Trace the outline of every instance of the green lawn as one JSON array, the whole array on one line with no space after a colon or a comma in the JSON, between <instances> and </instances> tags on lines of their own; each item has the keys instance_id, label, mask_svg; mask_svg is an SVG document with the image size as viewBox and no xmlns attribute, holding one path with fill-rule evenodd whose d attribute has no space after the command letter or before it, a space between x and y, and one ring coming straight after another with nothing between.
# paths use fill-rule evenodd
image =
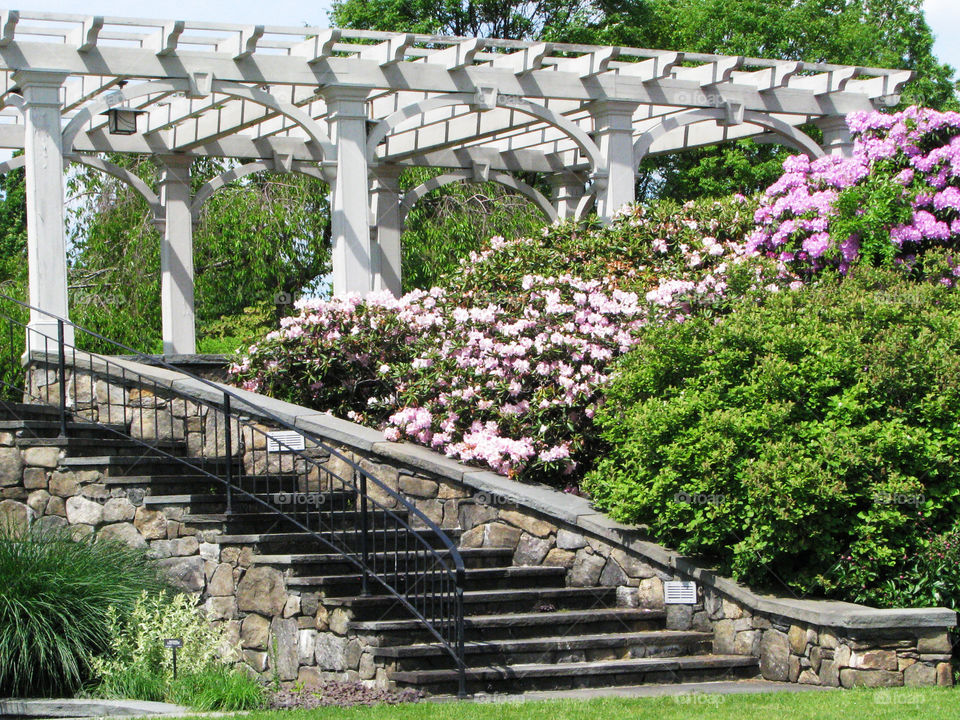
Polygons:
<instances>
[{"instance_id":1,"label":"green lawn","mask_svg":"<svg viewBox=\"0 0 960 720\"><path fill-rule=\"evenodd\" d=\"M707 718L714 720L872 720L916 718L952 720L960 715L960 697L954 689L922 689L897 688L877 690L684 696L651 698L604 698L586 701L554 701L487 703L461 702L437 703L425 702L409 705L344 708L325 708L309 711L257 712L241 716L246 720L610 720L646 718L661 720L682 720Z\"/></svg>"}]
</instances>

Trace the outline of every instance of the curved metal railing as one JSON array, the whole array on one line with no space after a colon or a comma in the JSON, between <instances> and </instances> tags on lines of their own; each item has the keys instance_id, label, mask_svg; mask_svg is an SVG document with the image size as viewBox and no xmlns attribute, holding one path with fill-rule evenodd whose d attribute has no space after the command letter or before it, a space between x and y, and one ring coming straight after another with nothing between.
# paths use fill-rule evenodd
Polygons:
<instances>
[{"instance_id":1,"label":"curved metal railing","mask_svg":"<svg viewBox=\"0 0 960 720\"><path fill-rule=\"evenodd\" d=\"M223 486L226 517L240 517L238 505L271 513L282 524L308 534L352 564L359 571L362 595L375 583L424 625L453 658L459 671L461 695L465 692L463 593L465 571L462 556L446 532L407 499L318 436L295 426L232 389L177 368L40 309L0 295L0 299L17 305L46 324L47 332L0 312L0 320L8 326L0 335L0 392L22 394L22 401L56 407L60 436L67 436L68 424L76 418L136 442L150 451ZM79 350L74 344L75 335L161 368L159 379L139 373L127 359ZM20 356L16 334L25 332L27 354ZM277 436L267 425L296 435Z\"/></svg>"}]
</instances>

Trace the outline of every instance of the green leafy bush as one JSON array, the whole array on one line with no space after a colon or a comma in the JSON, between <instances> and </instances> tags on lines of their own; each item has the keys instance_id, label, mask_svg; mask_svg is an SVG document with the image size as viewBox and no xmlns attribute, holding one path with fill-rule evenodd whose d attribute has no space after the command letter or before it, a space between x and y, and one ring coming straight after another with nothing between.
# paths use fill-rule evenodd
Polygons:
<instances>
[{"instance_id":1,"label":"green leafy bush","mask_svg":"<svg viewBox=\"0 0 960 720\"><path fill-rule=\"evenodd\" d=\"M597 418L611 450L583 483L599 507L621 521L648 524L653 536L686 552L710 556L738 578L768 587L787 585L798 592L820 592L853 600L882 602L892 597L889 579L903 573L901 588L912 582L929 583L935 574L903 559L924 557L933 546L925 527L936 535L950 529L960 507L956 468L960 438L960 293L941 284L909 282L897 271L860 267L844 282L828 276L804 289L745 298L721 319L694 317L680 325L648 326L634 350L622 359ZM934 597L930 587L899 594L896 602L923 603ZM960 607L957 589L938 596Z\"/></svg>"},{"instance_id":2,"label":"green leafy bush","mask_svg":"<svg viewBox=\"0 0 960 720\"><path fill-rule=\"evenodd\" d=\"M107 698L135 698L144 700L173 702L188 705L200 710L240 710L258 707L262 701L262 690L256 681L232 669L224 663L239 650L226 643L222 627L211 626L190 594L142 593L125 621L111 613L112 628L107 651L91 663L98 683L94 693ZM172 653L162 645L166 638L180 638L184 643L177 656L178 676L173 678Z\"/></svg>"},{"instance_id":3,"label":"green leafy bush","mask_svg":"<svg viewBox=\"0 0 960 720\"><path fill-rule=\"evenodd\" d=\"M87 678L93 657L106 648L112 623L128 616L144 588L156 591L163 587L157 567L143 552L119 543L75 539L65 530L42 528L36 524L24 531L14 531L12 526L0 527L0 684L4 693L17 697L67 695L77 690Z\"/></svg>"}]
</instances>

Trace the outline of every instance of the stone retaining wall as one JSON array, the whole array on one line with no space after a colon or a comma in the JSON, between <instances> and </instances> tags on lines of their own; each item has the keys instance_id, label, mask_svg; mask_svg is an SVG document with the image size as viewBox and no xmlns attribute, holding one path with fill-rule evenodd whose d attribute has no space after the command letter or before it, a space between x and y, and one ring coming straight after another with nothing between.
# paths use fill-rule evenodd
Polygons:
<instances>
[{"instance_id":1,"label":"stone retaining wall","mask_svg":"<svg viewBox=\"0 0 960 720\"><path fill-rule=\"evenodd\" d=\"M757 655L765 679L832 686L952 685L951 632L956 624L956 614L944 609L881 610L845 603L760 596L670 550L643 540L638 531L621 525L592 510L585 499L546 488L525 485L459 464L418 446L385 442L380 433L271 399L240 393L306 431L321 437L409 501L440 527L462 527L462 547L512 547L515 565L566 566L568 586L616 586L619 606L666 609L668 629L713 631L715 653ZM186 589L198 593L214 622L222 622L243 647L244 660L254 671L284 680L355 679L385 681L384 668L378 668L368 650L378 639L347 634L348 612L324 606L322 597L285 590L284 573L272 566L250 566L252 547L221 547L214 542L223 529L198 528L180 522L181 507L148 509L118 490L104 493L98 472L73 473L60 469L56 450L35 448L22 453L11 447L12 438L0 435L0 511L18 516L35 515L45 522L76 525L80 532L119 537L131 543L148 545ZM183 411L190 448L210 450L202 409L185 402ZM664 580L696 580L699 592L696 605L664 605ZM318 460L341 477L349 467L335 456L313 449ZM216 398L210 388L185 379L176 386ZM373 486L370 496L389 508L396 500ZM131 412L143 406L144 398L120 392ZM157 370L157 378L170 383L169 373ZM151 368L135 366L138 372L150 373ZM102 401L96 414L105 416Z\"/></svg>"}]
</instances>

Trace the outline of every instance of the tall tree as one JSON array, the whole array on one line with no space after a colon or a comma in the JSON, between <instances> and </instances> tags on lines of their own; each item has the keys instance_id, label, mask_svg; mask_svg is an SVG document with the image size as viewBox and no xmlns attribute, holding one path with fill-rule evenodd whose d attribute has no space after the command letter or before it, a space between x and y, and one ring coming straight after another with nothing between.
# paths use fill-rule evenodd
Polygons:
<instances>
[{"instance_id":1,"label":"tall tree","mask_svg":"<svg viewBox=\"0 0 960 720\"><path fill-rule=\"evenodd\" d=\"M594 22L597 9L590 0L541 0L537 2L511 2L507 0L482 0L478 2L455 0L376 0L370 3L363 0L334 0L330 14L331 22L338 27L478 37L491 37L507 39L519 39L539 37L551 29L573 22L584 25Z\"/></svg>"}]
</instances>

